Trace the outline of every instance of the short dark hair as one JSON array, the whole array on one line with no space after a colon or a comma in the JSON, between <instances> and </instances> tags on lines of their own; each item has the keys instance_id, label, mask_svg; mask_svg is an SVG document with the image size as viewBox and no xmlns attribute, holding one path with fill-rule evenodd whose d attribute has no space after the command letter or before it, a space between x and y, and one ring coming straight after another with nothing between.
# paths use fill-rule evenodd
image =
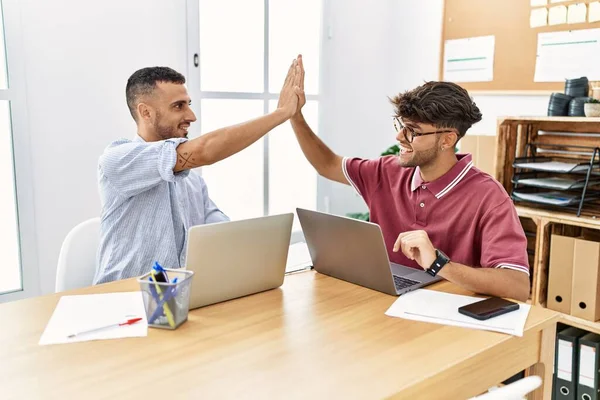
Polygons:
<instances>
[{"instance_id":1,"label":"short dark hair","mask_svg":"<svg viewBox=\"0 0 600 400\"><path fill-rule=\"evenodd\" d=\"M463 137L468 129L475 123L482 119L482 114L465 89L454 83L448 82L429 81L414 89L398 95L390 100L394 106L397 117L405 118L417 123L431 124L439 128L452 128L458 131L459 139Z\"/></svg>"},{"instance_id":2,"label":"short dark hair","mask_svg":"<svg viewBox=\"0 0 600 400\"><path fill-rule=\"evenodd\" d=\"M136 112L137 105L141 96L150 95L156 87L156 82L166 82L180 84L185 84L186 81L184 76L180 73L168 67L148 67L135 71L130 77L127 82L126 89L126 98L128 107L133 118L137 121Z\"/></svg>"}]
</instances>

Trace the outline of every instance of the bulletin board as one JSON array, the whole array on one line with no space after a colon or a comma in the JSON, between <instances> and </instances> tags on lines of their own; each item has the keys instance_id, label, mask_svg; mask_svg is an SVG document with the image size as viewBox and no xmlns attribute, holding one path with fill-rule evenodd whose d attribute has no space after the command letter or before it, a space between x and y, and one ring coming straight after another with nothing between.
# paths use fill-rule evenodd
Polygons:
<instances>
[{"instance_id":1,"label":"bulletin board","mask_svg":"<svg viewBox=\"0 0 600 400\"><path fill-rule=\"evenodd\" d=\"M531 28L529 19L532 8L530 0L445 0L442 33L440 67L440 81L444 77L444 45L446 40L492 35L495 36L494 69L492 82L456 82L469 91L528 93L533 91L546 92L556 91L563 92L565 82L534 82L538 33L585 29L600 28L600 22L556 25ZM566 1L559 3L552 3L548 0L548 7L581 3L590 3L595 0Z\"/></svg>"}]
</instances>

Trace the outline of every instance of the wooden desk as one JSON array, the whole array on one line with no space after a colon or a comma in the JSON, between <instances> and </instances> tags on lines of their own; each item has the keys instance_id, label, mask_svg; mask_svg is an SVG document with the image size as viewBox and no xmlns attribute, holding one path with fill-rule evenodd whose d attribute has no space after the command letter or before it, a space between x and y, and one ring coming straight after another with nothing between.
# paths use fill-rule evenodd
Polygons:
<instances>
[{"instance_id":1,"label":"wooden desk","mask_svg":"<svg viewBox=\"0 0 600 400\"><path fill-rule=\"evenodd\" d=\"M148 337L46 346L37 344L60 296L54 295L29 299L0 305L0 394L1 399L45 399L108 398L113 399L176 398L203 399L226 398L298 398L302 399L339 398L464 399L482 392L512 375L541 361L547 363L546 373L538 366L533 370L547 379L543 399L550 399L549 385L553 361L556 312L539 307L533 307L527 322L525 336L521 338L495 333L409 321L385 316L384 312L395 301L393 297L312 272L304 272L286 277L284 285L278 289L196 310L190 313L189 320L174 332L150 328ZM133 279L70 292L76 294L138 290L137 283ZM438 289L459 293L465 293L448 282L433 286ZM542 398L542 392L538 390L536 398Z\"/></svg>"}]
</instances>

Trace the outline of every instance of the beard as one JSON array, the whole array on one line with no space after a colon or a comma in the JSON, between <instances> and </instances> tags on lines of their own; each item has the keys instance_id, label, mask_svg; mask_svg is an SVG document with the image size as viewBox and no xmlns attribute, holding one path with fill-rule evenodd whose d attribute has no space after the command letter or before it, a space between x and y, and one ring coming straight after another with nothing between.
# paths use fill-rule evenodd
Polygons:
<instances>
[{"instance_id":1,"label":"beard","mask_svg":"<svg viewBox=\"0 0 600 400\"><path fill-rule=\"evenodd\" d=\"M165 140L179 137L181 137L177 135L178 127L179 126L175 126L164 124L163 123L161 115L157 113L156 118L154 122L154 128L157 135L161 140ZM183 137L187 137L186 133Z\"/></svg>"},{"instance_id":2,"label":"beard","mask_svg":"<svg viewBox=\"0 0 600 400\"><path fill-rule=\"evenodd\" d=\"M401 167L422 167L427 166L434 163L441 151L439 144L439 139L437 139L435 145L430 148L430 149L418 151L414 151L408 154L410 158L403 159L403 155L401 153L398 157L398 162Z\"/></svg>"}]
</instances>

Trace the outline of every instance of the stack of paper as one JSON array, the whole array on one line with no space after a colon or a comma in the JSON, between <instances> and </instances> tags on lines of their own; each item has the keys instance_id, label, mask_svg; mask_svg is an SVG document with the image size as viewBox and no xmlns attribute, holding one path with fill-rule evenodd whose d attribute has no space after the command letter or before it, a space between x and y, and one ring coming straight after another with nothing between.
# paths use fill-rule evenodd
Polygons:
<instances>
[{"instance_id":1,"label":"stack of paper","mask_svg":"<svg viewBox=\"0 0 600 400\"><path fill-rule=\"evenodd\" d=\"M147 336L147 323L144 304L141 292L129 292L87 295L67 296L61 297L47 326L40 340L39 345L79 342L83 341L132 337L142 337ZM79 335L69 338L70 335L108 325L120 323L132 318L142 318L142 320L132 325L124 326L119 326Z\"/></svg>"},{"instance_id":2,"label":"stack of paper","mask_svg":"<svg viewBox=\"0 0 600 400\"><path fill-rule=\"evenodd\" d=\"M586 171L589 169L589 165L580 165L573 163L558 162L554 161L548 162L542 162L520 163L515 163L514 166L516 168L524 168L541 171L558 172L563 172L563 173L579 171Z\"/></svg>"},{"instance_id":3,"label":"stack of paper","mask_svg":"<svg viewBox=\"0 0 600 400\"><path fill-rule=\"evenodd\" d=\"M566 206L578 202L580 196L572 194L567 194L560 192L552 192L530 193L515 192L513 192L513 197L518 200L535 202L544 204L560 206Z\"/></svg>"},{"instance_id":4,"label":"stack of paper","mask_svg":"<svg viewBox=\"0 0 600 400\"><path fill-rule=\"evenodd\" d=\"M412 320L483 330L495 331L516 336L523 336L524 328L531 305L521 304L518 310L483 321L477 320L459 313L457 308L479 301L483 299L470 296L459 295L423 289L419 289L401 296L395 301L385 314L389 316Z\"/></svg>"},{"instance_id":5,"label":"stack of paper","mask_svg":"<svg viewBox=\"0 0 600 400\"><path fill-rule=\"evenodd\" d=\"M301 242L290 245L288 253L286 268L286 272L291 272L300 270L308 268L312 266L312 262L310 254L308 248L307 244L303 242Z\"/></svg>"},{"instance_id":6,"label":"stack of paper","mask_svg":"<svg viewBox=\"0 0 600 400\"><path fill-rule=\"evenodd\" d=\"M585 180L576 180L563 178L553 177L547 178L539 178L523 179L519 179L516 183L529 186L545 188L565 190L570 189L583 188L585 185ZM590 186L598 184L598 180L590 180L588 184Z\"/></svg>"}]
</instances>

